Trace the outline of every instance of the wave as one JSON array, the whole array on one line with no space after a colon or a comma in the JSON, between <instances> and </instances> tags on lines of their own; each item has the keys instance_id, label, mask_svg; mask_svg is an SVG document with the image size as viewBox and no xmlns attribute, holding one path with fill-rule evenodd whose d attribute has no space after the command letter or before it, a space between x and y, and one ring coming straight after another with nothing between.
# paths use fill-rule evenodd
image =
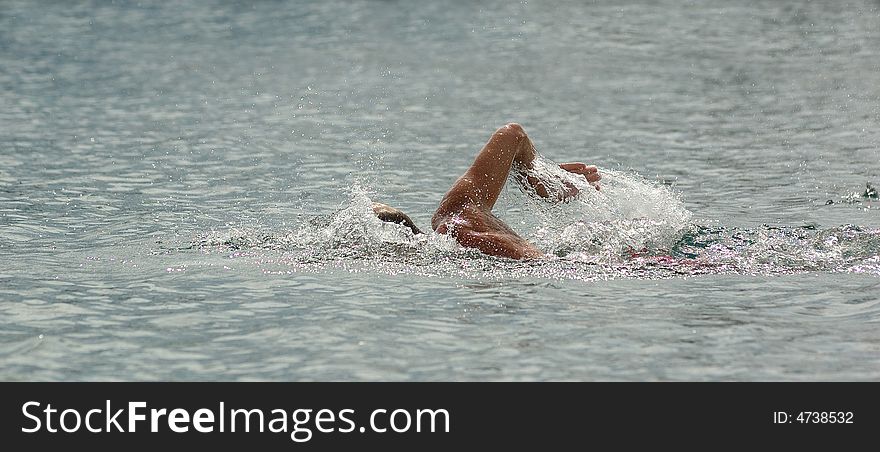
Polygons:
<instances>
[{"instance_id":1,"label":"wave","mask_svg":"<svg viewBox=\"0 0 880 452\"><path fill-rule=\"evenodd\" d=\"M260 261L278 271L315 269L322 272L330 265L368 269L393 274L405 273L432 276L512 278L526 276L590 280L623 277L660 277L727 273L746 274L783 274L813 271L853 272L880 275L880 231L846 225L822 229L815 226L764 226L748 229L696 224L678 194L666 186L646 180L637 174L604 169L601 190L595 190L584 179L561 170L549 160L539 158L532 172L542 178L576 185L581 194L567 203L548 203L513 178L499 200L495 210L515 229L548 254L544 259L523 262L483 255L474 249L462 248L453 238L435 233L415 234L407 227L381 221L372 213L372 197L362 185L350 187L348 200L331 214L306 218L284 231L253 227L234 228L206 233L194 240L193 245L200 249L222 249L243 255L271 251L275 254L263 255Z\"/></svg>"}]
</instances>

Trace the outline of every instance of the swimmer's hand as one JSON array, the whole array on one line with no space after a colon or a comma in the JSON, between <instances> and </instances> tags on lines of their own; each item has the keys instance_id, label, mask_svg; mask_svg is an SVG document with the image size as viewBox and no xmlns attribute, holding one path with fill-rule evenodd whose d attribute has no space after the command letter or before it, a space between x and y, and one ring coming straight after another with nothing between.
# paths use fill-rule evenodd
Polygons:
<instances>
[{"instance_id":1,"label":"swimmer's hand","mask_svg":"<svg viewBox=\"0 0 880 452\"><path fill-rule=\"evenodd\" d=\"M597 167L592 165L588 165L578 162L573 162L571 163L567 163L559 164L560 168L571 173L576 174L583 175L589 183L590 182L598 191L600 188L598 182L601 178Z\"/></svg>"},{"instance_id":2,"label":"swimmer's hand","mask_svg":"<svg viewBox=\"0 0 880 452\"><path fill-rule=\"evenodd\" d=\"M559 202L566 202L579 194L580 190L573 184L567 181L562 181L565 188L561 193L555 190L550 191L542 180L530 175L526 175L525 180L535 191L540 197L550 199ZM600 189L598 182L601 178L599 173L597 167L578 162L559 164L560 168L571 173L581 175L598 190Z\"/></svg>"}]
</instances>

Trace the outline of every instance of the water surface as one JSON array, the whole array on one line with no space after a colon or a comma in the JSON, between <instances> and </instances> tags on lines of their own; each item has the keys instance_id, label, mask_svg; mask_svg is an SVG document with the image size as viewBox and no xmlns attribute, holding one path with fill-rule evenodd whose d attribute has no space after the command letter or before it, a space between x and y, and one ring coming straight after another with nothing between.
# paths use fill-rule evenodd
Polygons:
<instances>
[{"instance_id":1,"label":"water surface","mask_svg":"<svg viewBox=\"0 0 880 452\"><path fill-rule=\"evenodd\" d=\"M880 205L865 184L880 185L880 8L877 2L719 1L521 2L304 1L294 2L3 2L0 15L0 379L17 380L875 380L880 378ZM550 254L539 262L515 262L481 256L437 235L415 237L369 216L371 199L400 207L425 229L438 202L495 128L511 120L522 124L547 159L598 164L606 176L602 190L561 206L538 202L511 183L502 197L497 214Z\"/></svg>"}]
</instances>

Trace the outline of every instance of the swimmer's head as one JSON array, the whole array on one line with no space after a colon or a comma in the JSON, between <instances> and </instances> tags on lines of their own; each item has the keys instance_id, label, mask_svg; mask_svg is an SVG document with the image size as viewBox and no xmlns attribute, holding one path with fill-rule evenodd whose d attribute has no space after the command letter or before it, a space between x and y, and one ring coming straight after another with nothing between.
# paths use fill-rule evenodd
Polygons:
<instances>
[{"instance_id":1,"label":"swimmer's head","mask_svg":"<svg viewBox=\"0 0 880 452\"><path fill-rule=\"evenodd\" d=\"M384 204L375 202L372 205L373 211L380 220L403 225L411 229L414 234L422 234L420 230L408 216L399 210Z\"/></svg>"}]
</instances>

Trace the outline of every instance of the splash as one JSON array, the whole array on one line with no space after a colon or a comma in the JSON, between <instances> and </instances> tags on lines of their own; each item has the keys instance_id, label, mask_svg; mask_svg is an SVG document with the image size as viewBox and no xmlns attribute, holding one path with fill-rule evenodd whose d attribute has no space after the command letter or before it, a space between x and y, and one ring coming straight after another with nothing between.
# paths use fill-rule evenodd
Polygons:
<instances>
[{"instance_id":1,"label":"splash","mask_svg":"<svg viewBox=\"0 0 880 452\"><path fill-rule=\"evenodd\" d=\"M866 230L853 225L846 225L824 229L812 225L799 227L781 227L765 225L754 229L728 229L721 227L706 227L696 226L678 242L673 250L673 257L689 259L702 265L747 274L766 274L823 271L869 273L880 275L876 264L880 253L880 230Z\"/></svg>"},{"instance_id":2,"label":"splash","mask_svg":"<svg viewBox=\"0 0 880 452\"><path fill-rule=\"evenodd\" d=\"M460 247L455 240L444 235L432 234L415 234L408 228L398 224L383 222L377 218L372 209L373 200L369 191L359 184L354 184L348 191L349 199L330 215L310 217L291 229L279 232L257 228L231 228L225 231L213 231L198 239L197 247L223 247L235 250L257 249L282 251L305 262L314 262L338 259L371 259L394 260L431 259L437 255L461 255L473 256L475 252Z\"/></svg>"},{"instance_id":3,"label":"splash","mask_svg":"<svg viewBox=\"0 0 880 452\"><path fill-rule=\"evenodd\" d=\"M253 227L242 227L208 233L196 239L193 247L204 250L220 249L231 251L230 257L259 257L259 264L266 273L340 270L353 272L368 271L381 274L480 279L538 278L591 280L619 278L664 278L684 275L725 274L773 275L817 271L865 273L880 276L880 230L867 230L851 225L822 229L814 226L741 229L694 224L680 197L668 187L653 183L635 174L602 169L601 190L595 190L584 178L566 172L547 159L539 159L531 173L549 182L548 191L563 190L570 183L580 190L578 197L562 203L551 203L537 196L531 186L513 178L495 208L510 225L549 254L543 259L522 262L487 256L474 249L463 248L451 237L430 232L416 235L407 227L380 221L372 212L373 195L359 183L348 189L348 200L330 215L306 217L287 230Z\"/></svg>"},{"instance_id":4,"label":"splash","mask_svg":"<svg viewBox=\"0 0 880 452\"><path fill-rule=\"evenodd\" d=\"M567 172L548 159L540 157L535 160L532 169L524 172L522 177L510 179L515 188L505 201L511 213L519 213L518 223L531 230L525 235L542 249L561 257L574 255L579 258L609 262L630 256L636 251L664 252L672 247L688 226L692 215L685 207L679 196L667 187L646 180L637 174L605 169L599 169L602 176L601 190L597 190L581 176ZM538 196L530 185L522 182L524 176L533 176L547 182L551 200L563 193L567 185L578 188L578 195L569 201L552 203ZM509 206L527 205L529 209L524 210Z\"/></svg>"}]
</instances>

